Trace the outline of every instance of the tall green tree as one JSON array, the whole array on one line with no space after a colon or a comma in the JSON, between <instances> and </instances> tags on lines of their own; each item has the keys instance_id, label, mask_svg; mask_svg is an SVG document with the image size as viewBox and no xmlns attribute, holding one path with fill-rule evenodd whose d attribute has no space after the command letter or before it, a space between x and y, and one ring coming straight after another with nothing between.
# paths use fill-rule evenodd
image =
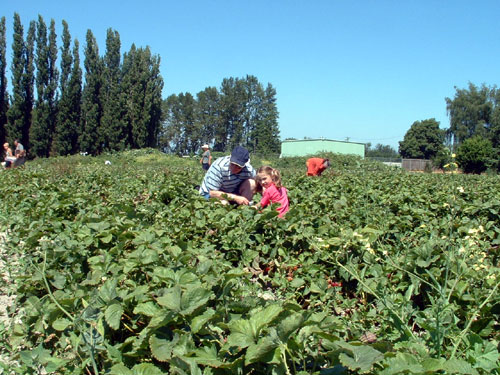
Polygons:
<instances>
[{"instance_id":1,"label":"tall green tree","mask_svg":"<svg viewBox=\"0 0 500 375\"><path fill-rule=\"evenodd\" d=\"M369 144L366 144L365 152L365 156L367 157L386 158L398 158L399 156L395 149L389 145L377 144L373 147L372 147L371 143L367 143Z\"/></svg>"},{"instance_id":2,"label":"tall green tree","mask_svg":"<svg viewBox=\"0 0 500 375\"><path fill-rule=\"evenodd\" d=\"M26 42L24 40L24 30L18 13L14 13L14 30L12 48L12 60L11 64L12 80L12 92L10 102L11 104L7 112L7 136L10 141L20 137L24 147L29 148L29 132L32 120L32 111L34 99L34 45L36 29L36 22L32 21L28 30Z\"/></svg>"},{"instance_id":3,"label":"tall green tree","mask_svg":"<svg viewBox=\"0 0 500 375\"><path fill-rule=\"evenodd\" d=\"M141 143L148 147L156 147L158 144L158 138L161 125L162 111L162 92L164 84L163 78L160 73L160 55L152 55L149 47L145 47L143 54L146 62L144 66L146 70L144 72L148 78L148 82L144 91L145 104L144 109L145 116L148 120L146 124L148 130L147 134L146 143L142 143L136 136L135 140L137 146L142 147Z\"/></svg>"},{"instance_id":4,"label":"tall green tree","mask_svg":"<svg viewBox=\"0 0 500 375\"><path fill-rule=\"evenodd\" d=\"M168 97L165 105L166 117L166 127L163 141L164 147L173 152L182 155L197 152L201 144L201 128L195 120L195 98L189 93L182 93L178 95L172 95Z\"/></svg>"},{"instance_id":5,"label":"tall green tree","mask_svg":"<svg viewBox=\"0 0 500 375\"><path fill-rule=\"evenodd\" d=\"M8 101L7 85L6 70L7 63L6 48L6 20L4 16L0 20L0 145L4 144L6 137L6 125L7 121Z\"/></svg>"},{"instance_id":6,"label":"tall green tree","mask_svg":"<svg viewBox=\"0 0 500 375\"><path fill-rule=\"evenodd\" d=\"M153 56L150 51L149 47L137 49L133 44L130 51L124 55L123 59L121 88L122 96L122 105L125 109L124 118L126 131L128 135L128 145L133 148L154 147L158 147L158 140L162 117L162 104L161 93L163 86L163 80L160 74L159 66L160 60L158 56Z\"/></svg>"},{"instance_id":7,"label":"tall green tree","mask_svg":"<svg viewBox=\"0 0 500 375\"><path fill-rule=\"evenodd\" d=\"M12 57L11 68L12 76L11 80L12 84L12 88L11 105L7 114L8 118L7 131L7 135L12 138L19 137L22 133L24 121L24 113L23 109L24 103L24 96L23 75L25 67L25 58L24 31L19 14L15 12L14 17L14 28L12 48Z\"/></svg>"},{"instance_id":8,"label":"tall green tree","mask_svg":"<svg viewBox=\"0 0 500 375\"><path fill-rule=\"evenodd\" d=\"M187 93L177 96L170 96L164 103L164 125L161 136L161 148L179 153L196 152L202 143L213 144L213 151L229 151L236 145L240 144L252 151L263 153L279 153L281 144L278 122L279 115L276 104L276 91L270 83L265 90L256 77L248 75L244 78L225 78L221 84L220 93L215 87L210 87L197 94L195 102L194 124L190 123L187 109L189 100Z\"/></svg>"},{"instance_id":9,"label":"tall green tree","mask_svg":"<svg viewBox=\"0 0 500 375\"><path fill-rule=\"evenodd\" d=\"M102 112L101 96L102 80L102 62L99 56L98 46L95 37L89 29L86 35L85 58L84 62L85 72L85 84L82 95L82 114L79 138L80 150L88 153L94 155L99 153L101 149L101 143L98 137L98 130L101 122Z\"/></svg>"},{"instance_id":10,"label":"tall green tree","mask_svg":"<svg viewBox=\"0 0 500 375\"><path fill-rule=\"evenodd\" d=\"M99 137L105 150L123 150L127 145L126 131L123 120L124 113L122 104L121 85L120 87L121 77L121 58L120 51L121 45L119 33L108 28L106 42L106 52L103 60L102 87L100 95L102 102L102 110L103 112L99 129Z\"/></svg>"},{"instance_id":11,"label":"tall green tree","mask_svg":"<svg viewBox=\"0 0 500 375\"><path fill-rule=\"evenodd\" d=\"M68 23L64 20L62 21L63 29L62 37L61 58L60 91L62 95L67 88L69 79L71 73L72 61L71 40L71 36L69 30Z\"/></svg>"},{"instance_id":12,"label":"tall green tree","mask_svg":"<svg viewBox=\"0 0 500 375\"><path fill-rule=\"evenodd\" d=\"M54 134L53 147L54 154L59 155L67 155L76 153L78 149L78 132L80 124L81 108L81 93L82 75L79 58L79 44L76 39L73 48L71 52L71 38L66 21L63 21L63 29L61 53L61 72L60 85L61 97L58 104L58 117Z\"/></svg>"},{"instance_id":13,"label":"tall green tree","mask_svg":"<svg viewBox=\"0 0 500 375\"><path fill-rule=\"evenodd\" d=\"M259 111L259 115L256 128L252 136L252 143L256 152L261 153L279 153L281 149L281 144L278 120L279 115L276 103L276 89L269 83L265 90L263 99Z\"/></svg>"},{"instance_id":14,"label":"tall green tree","mask_svg":"<svg viewBox=\"0 0 500 375\"><path fill-rule=\"evenodd\" d=\"M159 141L159 146L161 150L171 153L175 152L176 145L179 141L180 136L180 132L179 128L176 123L176 112L178 111L177 107L179 106L178 101L178 97L175 93L167 97L162 103L162 127L160 132Z\"/></svg>"},{"instance_id":15,"label":"tall green tree","mask_svg":"<svg viewBox=\"0 0 500 375\"><path fill-rule=\"evenodd\" d=\"M491 141L492 145L496 150L500 149L500 90L496 87L491 90L490 96L492 101L493 108L490 119L490 132L489 137Z\"/></svg>"},{"instance_id":16,"label":"tall green tree","mask_svg":"<svg viewBox=\"0 0 500 375\"><path fill-rule=\"evenodd\" d=\"M255 137L258 124L262 122L262 107L264 100L264 91L262 85L255 76L247 75L245 79L242 80L245 92L244 105L243 130L243 138L241 143L251 151L255 151L256 147Z\"/></svg>"},{"instance_id":17,"label":"tall green tree","mask_svg":"<svg viewBox=\"0 0 500 375\"><path fill-rule=\"evenodd\" d=\"M47 157L50 155L55 123L57 114L56 107L56 93L58 81L58 71L56 67L57 51L55 27L55 23L52 18L47 39L47 27L42 17L39 14L37 32L37 54L36 59L37 73L36 77L37 95L37 99L34 111L33 123L30 129L30 134L31 150L34 155L40 157Z\"/></svg>"},{"instance_id":18,"label":"tall green tree","mask_svg":"<svg viewBox=\"0 0 500 375\"><path fill-rule=\"evenodd\" d=\"M475 135L483 137L487 137L490 130L490 117L493 111L493 107L490 95L491 89L483 84L480 88L470 82L468 89L459 89L455 87L456 91L454 99L446 98L447 107L447 111L450 118L450 127L447 135L449 143L455 148L465 140Z\"/></svg>"},{"instance_id":19,"label":"tall green tree","mask_svg":"<svg viewBox=\"0 0 500 375\"><path fill-rule=\"evenodd\" d=\"M242 144L244 140L244 129L246 110L247 97L245 87L245 82L238 78L231 77L223 80L220 91L221 97L221 118L220 127L216 130L214 151L230 151L235 145Z\"/></svg>"},{"instance_id":20,"label":"tall green tree","mask_svg":"<svg viewBox=\"0 0 500 375\"><path fill-rule=\"evenodd\" d=\"M445 131L439 128L439 122L433 118L421 121L415 121L405 135L403 141L399 142L399 153L404 158L433 159L443 147Z\"/></svg>"},{"instance_id":21,"label":"tall green tree","mask_svg":"<svg viewBox=\"0 0 500 375\"><path fill-rule=\"evenodd\" d=\"M197 94L195 120L198 124L198 126L201 130L200 139L202 143L212 144L215 138L216 130L219 126L221 106L219 93L216 87L208 87Z\"/></svg>"},{"instance_id":22,"label":"tall green tree","mask_svg":"<svg viewBox=\"0 0 500 375\"><path fill-rule=\"evenodd\" d=\"M23 106L23 117L24 121L21 134L21 140L25 148L30 148L30 131L33 120L33 110L35 102L34 96L35 88L35 45L37 25L36 21L31 21L28 30L25 46L25 54L23 80L24 103Z\"/></svg>"},{"instance_id":23,"label":"tall green tree","mask_svg":"<svg viewBox=\"0 0 500 375\"><path fill-rule=\"evenodd\" d=\"M69 78L71 71L72 62L71 47L71 37L67 23L64 19L62 22L63 28L62 38L60 74L60 85L59 83L61 97L58 103L58 115L54 133L52 148L55 155L67 155L71 153L71 148L69 145L71 142L65 135L64 127L67 126L67 119L68 113L66 96L67 92Z\"/></svg>"}]
</instances>

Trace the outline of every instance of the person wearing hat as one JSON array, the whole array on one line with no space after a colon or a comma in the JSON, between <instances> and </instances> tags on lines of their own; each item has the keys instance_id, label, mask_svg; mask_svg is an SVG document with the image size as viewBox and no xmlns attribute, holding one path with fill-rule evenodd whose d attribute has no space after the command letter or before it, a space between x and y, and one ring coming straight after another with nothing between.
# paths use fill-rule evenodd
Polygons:
<instances>
[{"instance_id":1,"label":"person wearing hat","mask_svg":"<svg viewBox=\"0 0 500 375\"><path fill-rule=\"evenodd\" d=\"M230 201L240 205L248 205L252 199L256 188L256 183L254 178L257 174L249 162L249 153L247 149L241 146L236 146L233 150L230 156L222 157L215 160L207 171L200 187L199 191L206 199L213 198L217 198L221 200L226 204Z\"/></svg>"},{"instance_id":2,"label":"person wearing hat","mask_svg":"<svg viewBox=\"0 0 500 375\"><path fill-rule=\"evenodd\" d=\"M208 171L209 167L210 167L212 158L211 155L209 148L210 147L206 144L205 144L201 147L204 151L202 155L202 159L201 157L200 162L202 164L202 168L206 171Z\"/></svg>"}]
</instances>

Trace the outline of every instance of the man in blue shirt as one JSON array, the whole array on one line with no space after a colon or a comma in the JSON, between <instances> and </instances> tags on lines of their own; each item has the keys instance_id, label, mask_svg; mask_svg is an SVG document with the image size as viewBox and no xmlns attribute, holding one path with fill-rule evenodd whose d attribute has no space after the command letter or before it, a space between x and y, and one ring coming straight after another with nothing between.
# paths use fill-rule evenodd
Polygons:
<instances>
[{"instance_id":1,"label":"man in blue shirt","mask_svg":"<svg viewBox=\"0 0 500 375\"><path fill-rule=\"evenodd\" d=\"M225 203L231 201L241 205L248 205L252 199L256 188L256 183L254 179L256 172L249 163L249 154L248 150L241 146L236 146L233 150L230 156L221 157L212 163L205 176L199 191L206 199L213 198L221 199Z\"/></svg>"}]
</instances>

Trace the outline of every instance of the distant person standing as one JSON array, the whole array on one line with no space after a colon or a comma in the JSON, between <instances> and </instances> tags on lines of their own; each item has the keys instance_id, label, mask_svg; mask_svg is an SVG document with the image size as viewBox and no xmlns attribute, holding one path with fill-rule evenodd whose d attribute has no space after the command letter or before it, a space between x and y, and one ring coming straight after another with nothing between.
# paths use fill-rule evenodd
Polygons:
<instances>
[{"instance_id":1,"label":"distant person standing","mask_svg":"<svg viewBox=\"0 0 500 375\"><path fill-rule=\"evenodd\" d=\"M19 166L24 164L25 160L26 152L24 146L20 143L18 139L17 138L14 142L15 147L15 151L14 151L16 159L14 166Z\"/></svg>"},{"instance_id":2,"label":"distant person standing","mask_svg":"<svg viewBox=\"0 0 500 375\"><path fill-rule=\"evenodd\" d=\"M24 147L19 141L17 138L14 142L15 148L15 157L18 158L23 158L27 155L26 154Z\"/></svg>"},{"instance_id":3,"label":"distant person standing","mask_svg":"<svg viewBox=\"0 0 500 375\"><path fill-rule=\"evenodd\" d=\"M200 162L202 165L203 170L208 171L209 167L210 167L212 158L209 148L208 144L204 144L202 147L202 148L204 151L200 160Z\"/></svg>"},{"instance_id":4,"label":"distant person standing","mask_svg":"<svg viewBox=\"0 0 500 375\"><path fill-rule=\"evenodd\" d=\"M314 157L316 158L310 158L306 161L307 171L307 176L319 176L330 166L330 162L329 159L319 158Z\"/></svg>"}]
</instances>

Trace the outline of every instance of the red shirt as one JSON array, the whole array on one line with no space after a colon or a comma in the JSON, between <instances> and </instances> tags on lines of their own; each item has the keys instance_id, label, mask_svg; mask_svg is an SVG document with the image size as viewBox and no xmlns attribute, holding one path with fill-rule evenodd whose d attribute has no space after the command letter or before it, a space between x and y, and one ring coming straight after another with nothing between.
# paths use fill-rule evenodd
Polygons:
<instances>
[{"instance_id":1,"label":"red shirt","mask_svg":"<svg viewBox=\"0 0 500 375\"><path fill-rule=\"evenodd\" d=\"M280 207L276 208L279 213L278 217L282 217L289 209L289 203L287 195L287 191L285 187L281 187L279 190L273 183L266 188L264 192L260 203L261 207L266 207L270 203L280 203Z\"/></svg>"},{"instance_id":2,"label":"red shirt","mask_svg":"<svg viewBox=\"0 0 500 375\"><path fill-rule=\"evenodd\" d=\"M307 171L307 175L310 176L319 176L326 168L324 165L325 159L319 158L310 158L306 161Z\"/></svg>"}]
</instances>

